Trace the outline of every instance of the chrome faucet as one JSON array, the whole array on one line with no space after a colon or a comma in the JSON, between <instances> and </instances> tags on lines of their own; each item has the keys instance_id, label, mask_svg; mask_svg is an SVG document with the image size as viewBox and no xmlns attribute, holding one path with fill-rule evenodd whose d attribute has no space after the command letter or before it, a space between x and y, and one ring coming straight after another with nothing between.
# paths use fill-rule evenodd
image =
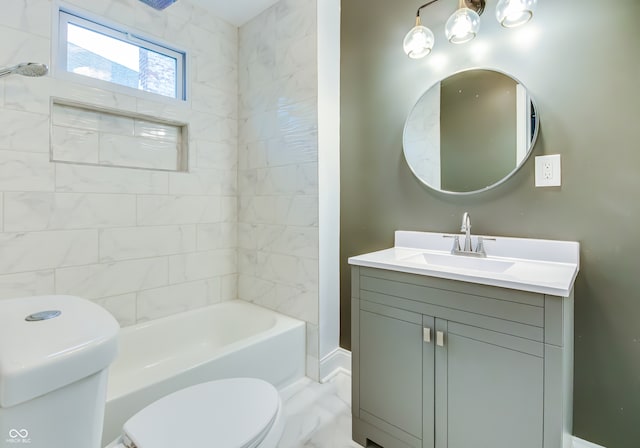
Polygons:
<instances>
[{"instance_id":1,"label":"chrome faucet","mask_svg":"<svg viewBox=\"0 0 640 448\"><path fill-rule=\"evenodd\" d=\"M460 231L465 233L465 239L462 247L460 244L460 235L443 235L447 238L453 238L454 240L453 246L451 250L451 254L456 255L460 255L476 257L486 257L486 254L484 246L484 241L490 240L495 242L495 238L489 238L478 235L475 250L472 245L471 226L470 214L466 211L463 215Z\"/></svg>"},{"instance_id":2,"label":"chrome faucet","mask_svg":"<svg viewBox=\"0 0 640 448\"><path fill-rule=\"evenodd\" d=\"M464 252L472 252L471 241L471 233L470 235L471 225L470 216L468 212L464 212L462 219L462 222L460 231L465 233L465 237L463 249Z\"/></svg>"}]
</instances>

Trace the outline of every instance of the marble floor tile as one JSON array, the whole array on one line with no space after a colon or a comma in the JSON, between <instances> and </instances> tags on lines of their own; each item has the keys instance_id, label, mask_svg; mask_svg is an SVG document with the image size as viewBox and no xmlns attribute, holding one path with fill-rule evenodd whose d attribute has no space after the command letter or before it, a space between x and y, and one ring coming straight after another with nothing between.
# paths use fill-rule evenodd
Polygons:
<instances>
[{"instance_id":1,"label":"marble floor tile","mask_svg":"<svg viewBox=\"0 0 640 448\"><path fill-rule=\"evenodd\" d=\"M283 399L286 422L283 434L279 444L279 448L362 448L351 439L350 375L341 372L337 374L329 381L323 384L317 383L306 378L284 389L281 393Z\"/></svg>"}]
</instances>

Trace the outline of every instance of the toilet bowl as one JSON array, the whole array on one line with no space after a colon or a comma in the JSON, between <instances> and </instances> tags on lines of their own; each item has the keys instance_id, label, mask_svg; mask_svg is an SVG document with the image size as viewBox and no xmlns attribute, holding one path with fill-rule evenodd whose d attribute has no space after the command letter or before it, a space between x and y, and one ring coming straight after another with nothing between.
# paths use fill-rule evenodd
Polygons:
<instances>
[{"instance_id":1,"label":"toilet bowl","mask_svg":"<svg viewBox=\"0 0 640 448\"><path fill-rule=\"evenodd\" d=\"M263 380L251 378L232 378L203 383L180 390L164 397L151 404L137 413L124 424L122 436L110 444L105 448L173 448L178 446L208 448L275 448L281 436L283 427L281 398L275 387Z\"/></svg>"}]
</instances>

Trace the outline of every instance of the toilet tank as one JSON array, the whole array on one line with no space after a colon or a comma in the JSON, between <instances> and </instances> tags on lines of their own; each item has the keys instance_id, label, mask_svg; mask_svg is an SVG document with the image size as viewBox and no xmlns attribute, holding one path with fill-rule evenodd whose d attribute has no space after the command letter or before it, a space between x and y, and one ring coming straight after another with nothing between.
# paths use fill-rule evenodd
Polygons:
<instances>
[{"instance_id":1,"label":"toilet tank","mask_svg":"<svg viewBox=\"0 0 640 448\"><path fill-rule=\"evenodd\" d=\"M119 326L115 319L103 308L87 300L72 296L53 295L0 300L0 447L59 448L100 448L106 394L107 368L116 357Z\"/></svg>"}]
</instances>

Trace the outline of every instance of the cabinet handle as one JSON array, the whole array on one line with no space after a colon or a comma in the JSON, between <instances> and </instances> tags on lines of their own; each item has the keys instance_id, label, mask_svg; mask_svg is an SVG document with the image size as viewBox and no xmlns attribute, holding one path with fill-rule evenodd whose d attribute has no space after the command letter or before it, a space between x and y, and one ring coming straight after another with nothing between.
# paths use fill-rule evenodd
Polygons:
<instances>
[{"instance_id":1,"label":"cabinet handle","mask_svg":"<svg viewBox=\"0 0 640 448\"><path fill-rule=\"evenodd\" d=\"M431 342L431 329L429 328L423 328L423 338L424 342L429 343Z\"/></svg>"},{"instance_id":2,"label":"cabinet handle","mask_svg":"<svg viewBox=\"0 0 640 448\"><path fill-rule=\"evenodd\" d=\"M437 346L443 347L444 345L444 333L440 331L437 331L436 334L436 342Z\"/></svg>"}]
</instances>

